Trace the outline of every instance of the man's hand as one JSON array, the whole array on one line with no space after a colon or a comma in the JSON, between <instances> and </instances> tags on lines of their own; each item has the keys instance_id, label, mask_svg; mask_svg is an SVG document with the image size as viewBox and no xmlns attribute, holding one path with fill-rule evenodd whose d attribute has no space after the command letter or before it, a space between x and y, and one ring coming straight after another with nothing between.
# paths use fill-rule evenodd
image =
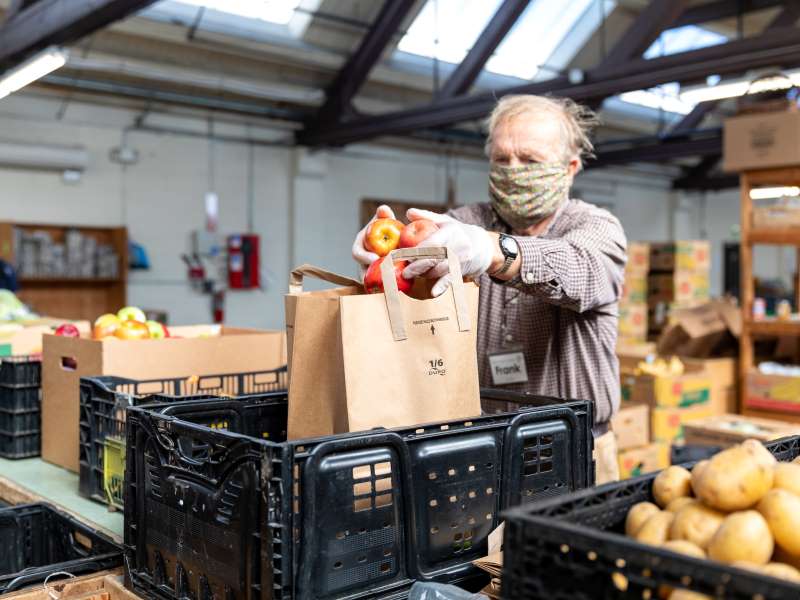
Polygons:
<instances>
[{"instance_id":1,"label":"man's hand","mask_svg":"<svg viewBox=\"0 0 800 600\"><path fill-rule=\"evenodd\" d=\"M364 240L367 230L374 221L381 218L390 218L394 220L395 216L391 208L386 205L382 205L378 207L375 215L365 227L357 234L352 247L352 257L364 268L368 267L371 263L378 259L378 255L367 250L364 245Z\"/></svg>"},{"instance_id":2,"label":"man's hand","mask_svg":"<svg viewBox=\"0 0 800 600\"><path fill-rule=\"evenodd\" d=\"M438 224L440 228L417 247L445 247L456 256L460 263L463 277L476 277L487 271L493 261L495 251L494 241L489 232L477 226L464 224L448 216L421 209L409 209L406 216L411 222L425 218ZM417 259L407 266L402 275L409 280L419 276L438 279L432 290L433 296L439 296L449 287L451 279L447 262L440 259Z\"/></svg>"}]
</instances>

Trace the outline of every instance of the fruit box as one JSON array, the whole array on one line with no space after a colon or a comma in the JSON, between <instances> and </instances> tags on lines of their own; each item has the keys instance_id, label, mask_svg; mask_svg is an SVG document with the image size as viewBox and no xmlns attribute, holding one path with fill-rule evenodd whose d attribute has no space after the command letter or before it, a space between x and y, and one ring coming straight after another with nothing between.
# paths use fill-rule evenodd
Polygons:
<instances>
[{"instance_id":1,"label":"fruit box","mask_svg":"<svg viewBox=\"0 0 800 600\"><path fill-rule=\"evenodd\" d=\"M649 270L666 272L680 270L688 271L703 270L709 271L711 265L710 256L711 251L710 244L707 240L686 240L662 243L650 243Z\"/></svg>"},{"instance_id":2,"label":"fruit box","mask_svg":"<svg viewBox=\"0 0 800 600\"><path fill-rule=\"evenodd\" d=\"M620 479L628 479L665 468L670 465L670 444L662 442L653 442L639 447L623 449L618 452L618 459L620 474Z\"/></svg>"},{"instance_id":3,"label":"fruit box","mask_svg":"<svg viewBox=\"0 0 800 600\"><path fill-rule=\"evenodd\" d=\"M796 414L800 413L800 377L795 377L779 375L771 375L763 374L756 370L752 370L746 377L747 393L745 399L745 407L754 409L769 410Z\"/></svg>"},{"instance_id":4,"label":"fruit box","mask_svg":"<svg viewBox=\"0 0 800 600\"><path fill-rule=\"evenodd\" d=\"M738 444L751 438L766 442L795 435L800 435L800 425L772 419L767 419L731 414L724 414L686 423L684 427L684 437L686 445L704 445L724 447Z\"/></svg>"},{"instance_id":5,"label":"fruit box","mask_svg":"<svg viewBox=\"0 0 800 600\"><path fill-rule=\"evenodd\" d=\"M707 301L710 297L710 279L708 271L677 271L670 273L652 273L648 276L647 285L647 301L649 305L653 306L661 302L674 303L681 305Z\"/></svg>"},{"instance_id":6,"label":"fruit box","mask_svg":"<svg viewBox=\"0 0 800 600\"><path fill-rule=\"evenodd\" d=\"M712 381L705 372L688 370L682 375L670 375L656 376L648 374L627 375L622 377L622 395L623 399L632 403L646 404L652 407L661 407L682 408L709 403L712 385Z\"/></svg>"},{"instance_id":7,"label":"fruit box","mask_svg":"<svg viewBox=\"0 0 800 600\"><path fill-rule=\"evenodd\" d=\"M627 251L627 262L625 267L626 277L633 273L646 275L649 269L650 259L650 244L646 242L628 242Z\"/></svg>"},{"instance_id":8,"label":"fruit box","mask_svg":"<svg viewBox=\"0 0 800 600\"><path fill-rule=\"evenodd\" d=\"M623 403L617 413L611 420L611 428L616 437L618 450L623 450L643 446L649 442L650 436L650 410L648 406L643 404L633 404Z\"/></svg>"},{"instance_id":9,"label":"fruit box","mask_svg":"<svg viewBox=\"0 0 800 600\"><path fill-rule=\"evenodd\" d=\"M619 336L621 340L643 340L646 338L648 326L647 311L647 305L644 303L637 303L621 302L619 306L619 315L618 324Z\"/></svg>"},{"instance_id":10,"label":"fruit box","mask_svg":"<svg viewBox=\"0 0 800 600\"><path fill-rule=\"evenodd\" d=\"M643 303L647 301L647 294L648 278L647 273L626 272L625 276L621 301L633 303Z\"/></svg>"},{"instance_id":11,"label":"fruit box","mask_svg":"<svg viewBox=\"0 0 800 600\"><path fill-rule=\"evenodd\" d=\"M88 335L90 328L89 321L75 321L50 317L44 317L22 323L23 328L11 331L3 331L0 327L0 357L36 354L42 353L43 341L43 335L52 334L58 326L67 323L73 323L83 335Z\"/></svg>"},{"instance_id":12,"label":"fruit box","mask_svg":"<svg viewBox=\"0 0 800 600\"><path fill-rule=\"evenodd\" d=\"M624 535L624 523L630 508L641 501L653 502L652 485L657 473L601 486L505 511L504 550L502 581L503 599L526 600L545 598L556 600L637 599L661 598L664 588L688 588L709 598L732 600L796 600L800 595L800 585L709 560L695 558L638 542ZM800 454L800 438L794 437L770 443L766 446L779 461L791 461Z\"/></svg>"},{"instance_id":13,"label":"fruit box","mask_svg":"<svg viewBox=\"0 0 800 600\"><path fill-rule=\"evenodd\" d=\"M210 326L188 326L170 328L172 336L183 336L179 339L135 340L70 338L45 335L42 368L43 393L42 398L42 459L76 472L79 468L79 377L109 375L137 379L153 379L270 370L286 365L285 332Z\"/></svg>"},{"instance_id":14,"label":"fruit box","mask_svg":"<svg viewBox=\"0 0 800 600\"><path fill-rule=\"evenodd\" d=\"M713 412L711 405L707 403L686 408L676 408L656 407L651 412L651 438L655 441L675 443L683 440L684 432L683 427L687 423L712 416Z\"/></svg>"}]
</instances>

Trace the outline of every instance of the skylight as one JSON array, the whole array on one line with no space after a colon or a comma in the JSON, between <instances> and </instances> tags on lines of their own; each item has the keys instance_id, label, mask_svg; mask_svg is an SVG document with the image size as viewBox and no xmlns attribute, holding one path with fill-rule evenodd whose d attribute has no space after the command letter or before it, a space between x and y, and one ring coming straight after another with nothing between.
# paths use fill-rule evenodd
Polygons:
<instances>
[{"instance_id":1,"label":"skylight","mask_svg":"<svg viewBox=\"0 0 800 600\"><path fill-rule=\"evenodd\" d=\"M645 53L644 57L649 59L698 49L723 43L727 41L726 36L717 33L694 25L689 25L664 31ZM647 90L638 90L620 94L619 99L626 102L664 111L681 114L688 114L694 107L696 103L691 101L689 97L680 94L680 86L676 83L669 83Z\"/></svg>"},{"instance_id":2,"label":"skylight","mask_svg":"<svg viewBox=\"0 0 800 600\"><path fill-rule=\"evenodd\" d=\"M548 60L595 0L571 0L569 11L564 9L563 4L549 0L535 0L529 6L487 63L486 69L492 72L530 80ZM400 51L455 64L461 62L500 6L502 0L428 0L398 45Z\"/></svg>"},{"instance_id":3,"label":"skylight","mask_svg":"<svg viewBox=\"0 0 800 600\"><path fill-rule=\"evenodd\" d=\"M288 24L301 0L173 0L177 3L205 8L241 17L255 19L283 25Z\"/></svg>"}]
</instances>

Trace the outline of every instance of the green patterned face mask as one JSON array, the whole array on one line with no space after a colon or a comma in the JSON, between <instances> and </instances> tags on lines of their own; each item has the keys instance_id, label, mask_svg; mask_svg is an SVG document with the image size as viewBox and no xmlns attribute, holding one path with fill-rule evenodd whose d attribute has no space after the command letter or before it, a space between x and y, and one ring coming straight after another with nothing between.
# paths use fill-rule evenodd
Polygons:
<instances>
[{"instance_id":1,"label":"green patterned face mask","mask_svg":"<svg viewBox=\"0 0 800 600\"><path fill-rule=\"evenodd\" d=\"M489 193L495 210L505 222L515 230L524 230L553 214L562 202L567 198L571 180L567 166L561 163L535 163L512 167L491 163L489 175Z\"/></svg>"}]
</instances>

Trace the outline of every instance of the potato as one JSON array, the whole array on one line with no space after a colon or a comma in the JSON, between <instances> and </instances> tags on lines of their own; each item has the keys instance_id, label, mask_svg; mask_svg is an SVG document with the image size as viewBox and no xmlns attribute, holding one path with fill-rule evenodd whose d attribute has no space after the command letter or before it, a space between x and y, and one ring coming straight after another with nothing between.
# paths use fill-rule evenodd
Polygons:
<instances>
[{"instance_id":1,"label":"potato","mask_svg":"<svg viewBox=\"0 0 800 600\"><path fill-rule=\"evenodd\" d=\"M712 457L698 479L696 489L697 496L704 504L722 511L736 511L753 507L771 489L774 478L772 466L768 466L765 457L753 447L748 448L743 445L725 449Z\"/></svg>"},{"instance_id":2,"label":"potato","mask_svg":"<svg viewBox=\"0 0 800 600\"><path fill-rule=\"evenodd\" d=\"M655 504L648 502L639 502L630 509L627 515L625 525L625 531L626 535L633 537L650 517L661 511Z\"/></svg>"},{"instance_id":3,"label":"potato","mask_svg":"<svg viewBox=\"0 0 800 600\"><path fill-rule=\"evenodd\" d=\"M794 464L800 464L800 456L799 456L792 460L793 465Z\"/></svg>"},{"instance_id":4,"label":"potato","mask_svg":"<svg viewBox=\"0 0 800 600\"><path fill-rule=\"evenodd\" d=\"M759 512L752 510L733 513L727 516L711 540L707 549L709 558L725 563L732 563L740 561L763 565L770 561L774 546L773 538L766 520Z\"/></svg>"},{"instance_id":5,"label":"potato","mask_svg":"<svg viewBox=\"0 0 800 600\"><path fill-rule=\"evenodd\" d=\"M691 475L689 471L682 467L678 466L670 466L659 473L654 480L652 492L657 504L664 509L672 500L681 497L687 497L691 495Z\"/></svg>"},{"instance_id":6,"label":"potato","mask_svg":"<svg viewBox=\"0 0 800 600\"><path fill-rule=\"evenodd\" d=\"M691 542L683 540L672 540L665 542L662 546L662 548L675 552L698 558L705 558L706 555L702 548Z\"/></svg>"},{"instance_id":7,"label":"potato","mask_svg":"<svg viewBox=\"0 0 800 600\"><path fill-rule=\"evenodd\" d=\"M792 555L800 557L800 507L800 497L782 489L773 489L765 495L756 508L765 519L778 545Z\"/></svg>"},{"instance_id":8,"label":"potato","mask_svg":"<svg viewBox=\"0 0 800 600\"><path fill-rule=\"evenodd\" d=\"M676 514L668 535L671 540L683 540L691 542L703 549L707 548L712 538L723 522L725 515L699 503L695 503L685 507Z\"/></svg>"},{"instance_id":9,"label":"potato","mask_svg":"<svg viewBox=\"0 0 800 600\"><path fill-rule=\"evenodd\" d=\"M713 600L709 596L688 590L680 589L675 589L669 597L669 600Z\"/></svg>"},{"instance_id":10,"label":"potato","mask_svg":"<svg viewBox=\"0 0 800 600\"><path fill-rule=\"evenodd\" d=\"M784 489L796 495L800 496L800 464L788 463L777 463L774 468L774 479L773 488Z\"/></svg>"},{"instance_id":11,"label":"potato","mask_svg":"<svg viewBox=\"0 0 800 600\"><path fill-rule=\"evenodd\" d=\"M695 499L690 497L679 497L674 499L666 506L665 510L674 514L676 514L683 508L688 505L695 504L699 502Z\"/></svg>"},{"instance_id":12,"label":"potato","mask_svg":"<svg viewBox=\"0 0 800 600\"><path fill-rule=\"evenodd\" d=\"M697 496L697 483L705 469L709 465L710 460L706 459L700 461L696 463L691 472L691 485L695 496Z\"/></svg>"},{"instance_id":13,"label":"potato","mask_svg":"<svg viewBox=\"0 0 800 600\"><path fill-rule=\"evenodd\" d=\"M741 447L749 453L761 464L768 467L773 467L777 464L777 460L764 446L759 440L749 439L741 444Z\"/></svg>"},{"instance_id":14,"label":"potato","mask_svg":"<svg viewBox=\"0 0 800 600\"><path fill-rule=\"evenodd\" d=\"M762 567L762 572L776 578L792 582L800 583L800 571L794 567L784 563L772 562Z\"/></svg>"},{"instance_id":15,"label":"potato","mask_svg":"<svg viewBox=\"0 0 800 600\"><path fill-rule=\"evenodd\" d=\"M637 541L653 545L659 546L666 542L668 537L668 532L674 518L674 514L664 511L662 511L651 516L642 526L634 536Z\"/></svg>"}]
</instances>

